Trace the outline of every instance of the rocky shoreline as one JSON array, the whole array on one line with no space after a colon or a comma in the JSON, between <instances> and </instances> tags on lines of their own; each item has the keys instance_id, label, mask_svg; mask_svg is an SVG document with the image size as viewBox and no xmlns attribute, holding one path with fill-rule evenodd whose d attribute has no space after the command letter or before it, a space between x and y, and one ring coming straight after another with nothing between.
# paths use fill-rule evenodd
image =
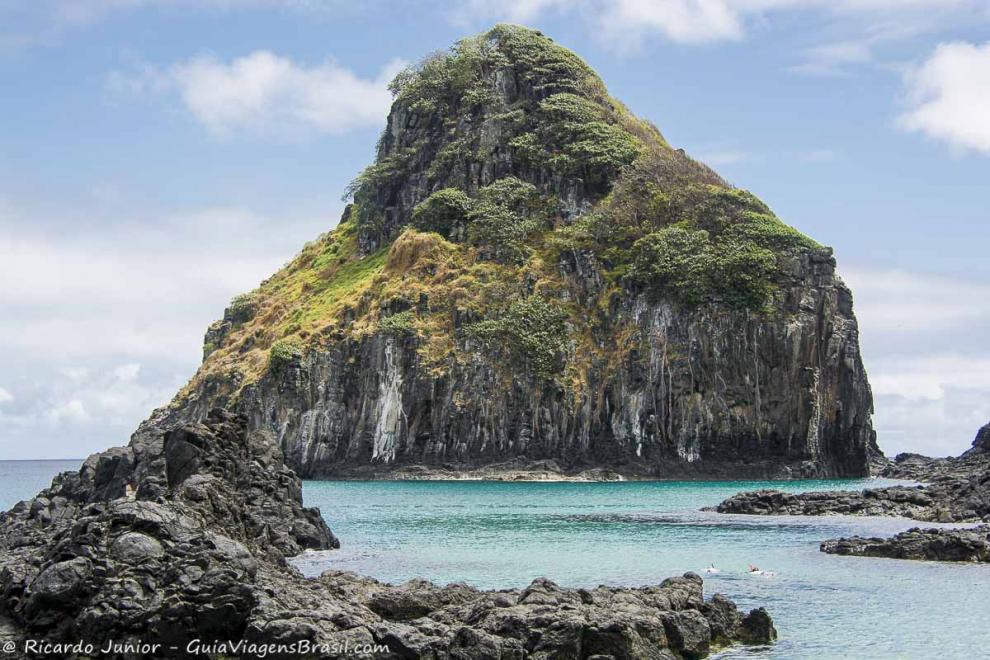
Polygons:
<instances>
[{"instance_id":1,"label":"rocky shoreline","mask_svg":"<svg viewBox=\"0 0 990 660\"><path fill-rule=\"evenodd\" d=\"M820 549L825 553L851 556L897 558L902 559L968 562L990 562L990 526L982 526L968 529L923 528L913 528L887 539L876 537L852 537L829 540L822 543Z\"/></svg>"},{"instance_id":2,"label":"rocky shoreline","mask_svg":"<svg viewBox=\"0 0 990 660\"><path fill-rule=\"evenodd\" d=\"M302 507L301 480L285 465L270 434L249 431L244 416L214 410L205 422L167 431L144 428L128 445L91 456L77 473L60 474L50 488L0 516L0 636L16 643L17 658L31 639L60 645L91 644L103 658L186 657L192 644L222 657L297 657L458 658L531 657L696 658L728 644L767 644L777 637L771 618L762 608L743 615L730 600L718 595L704 599L702 578L691 573L642 588L565 589L540 578L524 589L488 592L457 583L441 587L418 579L396 587L350 573L328 572L316 579L306 579L285 560L305 549L330 549L340 545L317 510Z\"/></svg>"},{"instance_id":3,"label":"rocky shoreline","mask_svg":"<svg viewBox=\"0 0 990 660\"><path fill-rule=\"evenodd\" d=\"M679 464L671 464L658 471L644 469L637 465L565 466L553 459L530 460L525 457L518 457L507 461L484 464L449 463L441 465L416 464L396 466L384 465L369 465L365 466L345 465L310 476L314 478L350 481L493 481L516 482L581 482L585 483L635 481L716 481L738 479L768 479L785 480L818 477L815 465L806 462L788 465L758 461L744 464L732 462L721 465L707 464L699 469L691 469Z\"/></svg>"},{"instance_id":4,"label":"rocky shoreline","mask_svg":"<svg viewBox=\"0 0 990 660\"><path fill-rule=\"evenodd\" d=\"M352 468L331 475L333 479L352 480L413 481L495 481L518 482L615 482L648 478L635 473L605 468L593 468L576 470L564 468L555 460L536 460L516 459L509 461L481 466L450 464L440 466L416 465L379 469L371 466Z\"/></svg>"},{"instance_id":5,"label":"rocky shoreline","mask_svg":"<svg viewBox=\"0 0 990 660\"><path fill-rule=\"evenodd\" d=\"M926 522L951 523L990 522L990 423L979 431L970 450L958 457L930 458L914 454L902 454L881 466L878 476L922 481L921 485L866 489L859 491L822 491L795 494L766 489L736 494L710 509L725 514L821 516L825 515L898 516ZM954 561L985 561L985 537L981 542L984 526L963 530L931 529L913 529L888 539L854 537L823 542L822 552L863 556Z\"/></svg>"}]
</instances>

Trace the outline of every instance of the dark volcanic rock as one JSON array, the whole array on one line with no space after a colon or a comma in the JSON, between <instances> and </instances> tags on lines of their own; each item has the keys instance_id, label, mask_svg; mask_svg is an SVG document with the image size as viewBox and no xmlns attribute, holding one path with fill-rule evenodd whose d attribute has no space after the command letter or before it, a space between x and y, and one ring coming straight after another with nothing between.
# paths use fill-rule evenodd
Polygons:
<instances>
[{"instance_id":1,"label":"dark volcanic rock","mask_svg":"<svg viewBox=\"0 0 990 660\"><path fill-rule=\"evenodd\" d=\"M914 454L900 454L885 469L883 476L928 482L918 486L897 486L856 491L833 491L792 494L774 490L763 490L739 493L720 503L714 510L723 513L766 515L830 515L901 516L928 522L971 522L990 521L990 453L983 451L988 427L984 427L978 435L972 448L959 457L934 459Z\"/></svg>"},{"instance_id":2,"label":"dark volcanic rock","mask_svg":"<svg viewBox=\"0 0 990 660\"><path fill-rule=\"evenodd\" d=\"M744 616L723 596L704 600L701 578L691 573L647 588L563 589L543 579L522 590L484 592L462 585L439 587L419 579L395 587L349 573L327 573L317 580L306 580L284 560L306 548L327 549L339 545L316 510L302 507L300 479L284 466L270 435L247 431L244 417L214 410L205 422L163 432L147 428L126 446L90 457L78 472L59 475L49 489L0 516L0 641L43 638L55 643L158 643L160 655L185 657L188 645L203 642L296 645L310 652L266 651L269 657L491 658L558 657L669 658L698 657L729 643L766 644L777 636L768 615L761 609ZM230 646L214 652L221 657L255 656L259 653ZM100 657L143 657L120 650Z\"/></svg>"},{"instance_id":3,"label":"dark volcanic rock","mask_svg":"<svg viewBox=\"0 0 990 660\"><path fill-rule=\"evenodd\" d=\"M974 562L990 562L990 525L967 529L929 529L913 528L887 539L873 537L869 538L857 537L843 538L825 541L821 545L821 551L832 554L872 557L880 557L905 559Z\"/></svg>"},{"instance_id":4,"label":"dark volcanic rock","mask_svg":"<svg viewBox=\"0 0 990 660\"><path fill-rule=\"evenodd\" d=\"M990 470L967 476L939 477L932 484L920 486L897 486L856 491L829 491L794 494L773 490L762 490L739 493L727 499L712 509L720 513L765 515L846 515L869 516L900 516L927 522L971 522L990 521Z\"/></svg>"},{"instance_id":5,"label":"dark volcanic rock","mask_svg":"<svg viewBox=\"0 0 990 660\"><path fill-rule=\"evenodd\" d=\"M253 427L275 433L290 466L305 477L386 478L449 466L459 471L479 471L510 460L556 461L567 475L601 467L632 478L784 478L867 475L871 459L878 456L871 419L874 403L860 353L852 294L837 274L833 251L806 240L787 250L773 245L792 232L755 198L732 188L712 171L666 143L656 128L616 110L597 75L574 55L540 33L515 26L500 26L463 46L453 72L442 75L445 57L437 54L406 88L433 90L428 98L397 94L372 168L365 172L336 233L318 241L254 292L238 299L206 334L203 365L189 386L151 420L155 424L197 421L215 406L238 409ZM632 226L666 231L671 224L693 222L707 233L743 227L754 215L772 223L775 238L760 247L773 251L772 314L761 305L735 305L717 291L687 305L665 288L635 285L618 274L630 264L610 263L630 251ZM492 185L512 179L533 188L541 201L553 207L544 244L526 243L542 266L507 263L493 301L471 292L496 246L484 244L468 256L462 228L438 227L451 242L415 232L414 211L437 193L456 191L467 204ZM551 377L531 371L532 361L472 337L466 330L484 321L502 323L508 314L502 303L535 299L577 311L569 318L566 341L546 341L561 369ZM590 133L625 136L643 149L642 160L603 169L596 163L616 146L587 147L585 138L569 137L566 146L603 154L563 171L553 164L565 161L557 146L538 158L526 144L571 126L556 106L602 115ZM386 263L367 292L337 277L339 267L372 269L376 259ZM566 236L603 213L602 236L585 246ZM298 345L273 362L274 339L285 331ZM327 287L354 297L345 310L328 309ZM281 289L301 292L290 301L279 297ZM767 236L768 228L753 227L744 234ZM382 320L398 318L406 325L383 327ZM296 283L292 274L309 270L312 276ZM720 285L746 280L722 274Z\"/></svg>"},{"instance_id":6,"label":"dark volcanic rock","mask_svg":"<svg viewBox=\"0 0 990 660\"><path fill-rule=\"evenodd\" d=\"M862 491L834 491L793 494L774 490L759 490L736 494L711 509L721 513L761 515L833 515L900 516L928 522L990 522L990 453L987 448L990 424L979 431L971 449L959 457L934 459L916 454L901 454L883 466L882 476L925 481L924 485L866 489ZM971 529L912 529L888 539L851 537L822 542L821 551L833 554L954 561L987 561L987 532L990 527L983 526Z\"/></svg>"},{"instance_id":7,"label":"dark volcanic rock","mask_svg":"<svg viewBox=\"0 0 990 660\"><path fill-rule=\"evenodd\" d=\"M989 423L981 428L976 437L970 450L969 450L963 455L964 457L981 455L990 453L990 423Z\"/></svg>"},{"instance_id":8,"label":"dark volcanic rock","mask_svg":"<svg viewBox=\"0 0 990 660\"><path fill-rule=\"evenodd\" d=\"M713 509L720 513L770 515L831 515L900 516L917 518L925 514L933 502L924 487L897 487L856 491L829 491L794 494L768 489L740 493L727 499Z\"/></svg>"},{"instance_id":9,"label":"dark volcanic rock","mask_svg":"<svg viewBox=\"0 0 990 660\"><path fill-rule=\"evenodd\" d=\"M244 418L216 410L204 425L189 425L163 434L137 433L129 446L91 456L78 472L58 475L49 489L0 516L0 546L4 551L0 564L0 616L7 616L30 633L54 639L118 640L133 637L180 642L191 636L206 638L241 637L251 612L263 597L255 585L261 565L284 565L284 558L306 549L329 549L339 545L317 510L301 507L301 482L284 464L270 436L245 430Z\"/></svg>"}]
</instances>

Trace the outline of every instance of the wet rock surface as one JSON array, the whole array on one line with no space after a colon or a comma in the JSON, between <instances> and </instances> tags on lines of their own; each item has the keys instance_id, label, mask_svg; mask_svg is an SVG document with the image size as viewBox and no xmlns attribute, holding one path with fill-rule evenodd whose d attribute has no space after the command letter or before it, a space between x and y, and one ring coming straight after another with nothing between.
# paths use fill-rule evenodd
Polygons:
<instances>
[{"instance_id":1,"label":"wet rock surface","mask_svg":"<svg viewBox=\"0 0 990 660\"><path fill-rule=\"evenodd\" d=\"M766 644L777 636L769 616L762 608L743 616L732 602L718 595L704 600L701 578L691 573L644 588L563 589L541 578L522 590L487 592L456 584L440 587L418 579L395 587L349 573L330 572L315 580L304 579L285 559L305 549L327 549L339 546L317 510L302 507L300 479L285 467L270 435L248 431L244 417L214 410L205 422L159 432L146 428L128 445L90 457L79 472L59 475L48 490L0 515L0 640L43 639L58 643L161 644L155 652L114 650L100 657L188 656L189 644L221 643L215 656L254 657L263 645L269 657L483 658L564 657L664 658L697 657L730 643Z\"/></svg>"},{"instance_id":2,"label":"wet rock surface","mask_svg":"<svg viewBox=\"0 0 990 660\"><path fill-rule=\"evenodd\" d=\"M898 516L925 519L933 502L925 487L895 487L859 491L826 491L795 494L771 489L765 489L740 493L729 498L713 509L720 513L762 515L851 515L874 516Z\"/></svg>"},{"instance_id":3,"label":"wet rock surface","mask_svg":"<svg viewBox=\"0 0 990 660\"><path fill-rule=\"evenodd\" d=\"M773 490L762 490L739 493L720 503L714 510L723 513L766 515L834 515L901 516L928 522L990 522L990 454L984 449L988 427L984 427L977 436L972 448L959 457L934 459L914 454L901 454L884 466L880 476L926 482L915 486L896 486L858 491L828 491L794 494Z\"/></svg>"},{"instance_id":4,"label":"wet rock surface","mask_svg":"<svg viewBox=\"0 0 990 660\"><path fill-rule=\"evenodd\" d=\"M980 526L971 529L913 528L887 539L875 537L852 537L829 540L821 544L821 551L831 554L870 557L881 557L903 559L969 562L990 562L990 526Z\"/></svg>"},{"instance_id":5,"label":"wet rock surface","mask_svg":"<svg viewBox=\"0 0 990 660\"><path fill-rule=\"evenodd\" d=\"M346 473L353 477L361 477L388 480L474 480L495 481L600 482L621 481L636 477L605 468L593 468L578 470L564 468L557 461L551 460L530 461L522 459L480 466L449 464L439 466L419 465L411 465L379 472L374 470L356 468Z\"/></svg>"},{"instance_id":6,"label":"wet rock surface","mask_svg":"<svg viewBox=\"0 0 990 660\"><path fill-rule=\"evenodd\" d=\"M738 493L709 510L730 514L769 515L832 515L899 516L927 522L953 523L990 522L990 424L980 429L970 450L955 458L931 458L915 454L901 454L881 466L880 476L923 481L921 485L867 489L860 491L828 491L793 494L768 489ZM855 537L824 541L820 550L831 554L953 561L987 561L987 526L968 529L912 529L888 539Z\"/></svg>"}]
</instances>

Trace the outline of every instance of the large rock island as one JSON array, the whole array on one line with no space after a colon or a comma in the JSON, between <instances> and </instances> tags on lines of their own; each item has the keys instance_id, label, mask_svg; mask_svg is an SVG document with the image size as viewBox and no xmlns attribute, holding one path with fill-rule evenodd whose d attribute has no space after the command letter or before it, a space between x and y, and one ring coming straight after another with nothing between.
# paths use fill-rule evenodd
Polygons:
<instances>
[{"instance_id":1,"label":"large rock island","mask_svg":"<svg viewBox=\"0 0 990 660\"><path fill-rule=\"evenodd\" d=\"M632 115L583 61L539 32L502 24L400 74L392 84L394 100L374 161L352 184L352 200L336 229L311 243L286 267L234 302L206 334L203 365L189 384L148 422L159 427L200 420L216 405L245 414L251 428L273 433L291 466L303 476L369 477L494 472L491 466L553 465L564 476L602 468L605 474L649 478L864 476L878 453L871 424L872 396L860 356L852 296L837 274L832 252L782 222L754 195L732 187L709 168L669 145L655 126Z\"/></svg>"},{"instance_id":2,"label":"large rock island","mask_svg":"<svg viewBox=\"0 0 990 660\"><path fill-rule=\"evenodd\" d=\"M743 616L731 601L717 595L705 601L700 577L691 573L645 588L564 589L547 580L537 580L524 589L487 592L456 584L440 587L418 579L396 587L352 574L328 572L316 580L304 579L285 559L304 549L331 549L339 544L316 510L302 507L300 478L283 465L281 454L269 433L248 430L245 417L217 410L203 422L166 431L147 427L126 446L91 456L78 472L59 475L48 490L0 515L0 640L15 645L7 657L95 657L118 658L182 657L209 652L209 657L542 658L696 658L729 643L766 644L777 636L770 618L762 608Z\"/></svg>"}]
</instances>

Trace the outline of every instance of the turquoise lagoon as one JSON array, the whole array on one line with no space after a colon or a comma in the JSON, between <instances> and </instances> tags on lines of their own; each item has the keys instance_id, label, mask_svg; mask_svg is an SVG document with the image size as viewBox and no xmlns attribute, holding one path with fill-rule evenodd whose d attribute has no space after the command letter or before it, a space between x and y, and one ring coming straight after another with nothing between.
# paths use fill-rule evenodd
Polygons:
<instances>
[{"instance_id":1,"label":"turquoise lagoon","mask_svg":"<svg viewBox=\"0 0 990 660\"><path fill-rule=\"evenodd\" d=\"M718 658L969 658L990 656L990 566L831 556L818 551L821 540L844 535L890 535L920 523L890 518L731 516L699 511L741 490L768 487L790 490L855 489L894 483L881 480L766 482L491 483L483 482L305 482L304 495L307 505L318 506L343 544L339 551L304 554L295 563L310 576L327 569L350 570L395 583L419 576L441 583L461 581L483 588L521 587L541 575L565 586L657 584L666 577L694 570L705 578L706 595L721 591L746 609L764 605L775 619L781 640L769 649L727 651ZM776 575L756 578L745 571L750 562ZM711 575L704 572L713 562L721 572Z\"/></svg>"},{"instance_id":2,"label":"turquoise lagoon","mask_svg":"<svg viewBox=\"0 0 990 660\"><path fill-rule=\"evenodd\" d=\"M969 658L990 656L990 627L985 624L990 607L990 566L836 557L818 551L821 540L842 535L889 535L920 523L889 518L729 516L699 511L741 490L771 487L794 491L881 486L884 480L837 480L833 481L763 482L489 483L485 482L304 482L305 503L319 507L344 546L338 551L307 553L293 561L311 576L328 569L350 570L395 583L421 576L440 583L462 581L481 588L519 587L542 575L566 586L655 584L669 576L695 570L705 578L706 594L722 592L745 608L765 606L775 619L781 640L767 649L725 651L719 658ZM48 485L56 472L78 468L78 461L0 461L0 509L4 510ZM775 575L755 578L745 571L750 562ZM714 562L719 574L703 572Z\"/></svg>"}]
</instances>

